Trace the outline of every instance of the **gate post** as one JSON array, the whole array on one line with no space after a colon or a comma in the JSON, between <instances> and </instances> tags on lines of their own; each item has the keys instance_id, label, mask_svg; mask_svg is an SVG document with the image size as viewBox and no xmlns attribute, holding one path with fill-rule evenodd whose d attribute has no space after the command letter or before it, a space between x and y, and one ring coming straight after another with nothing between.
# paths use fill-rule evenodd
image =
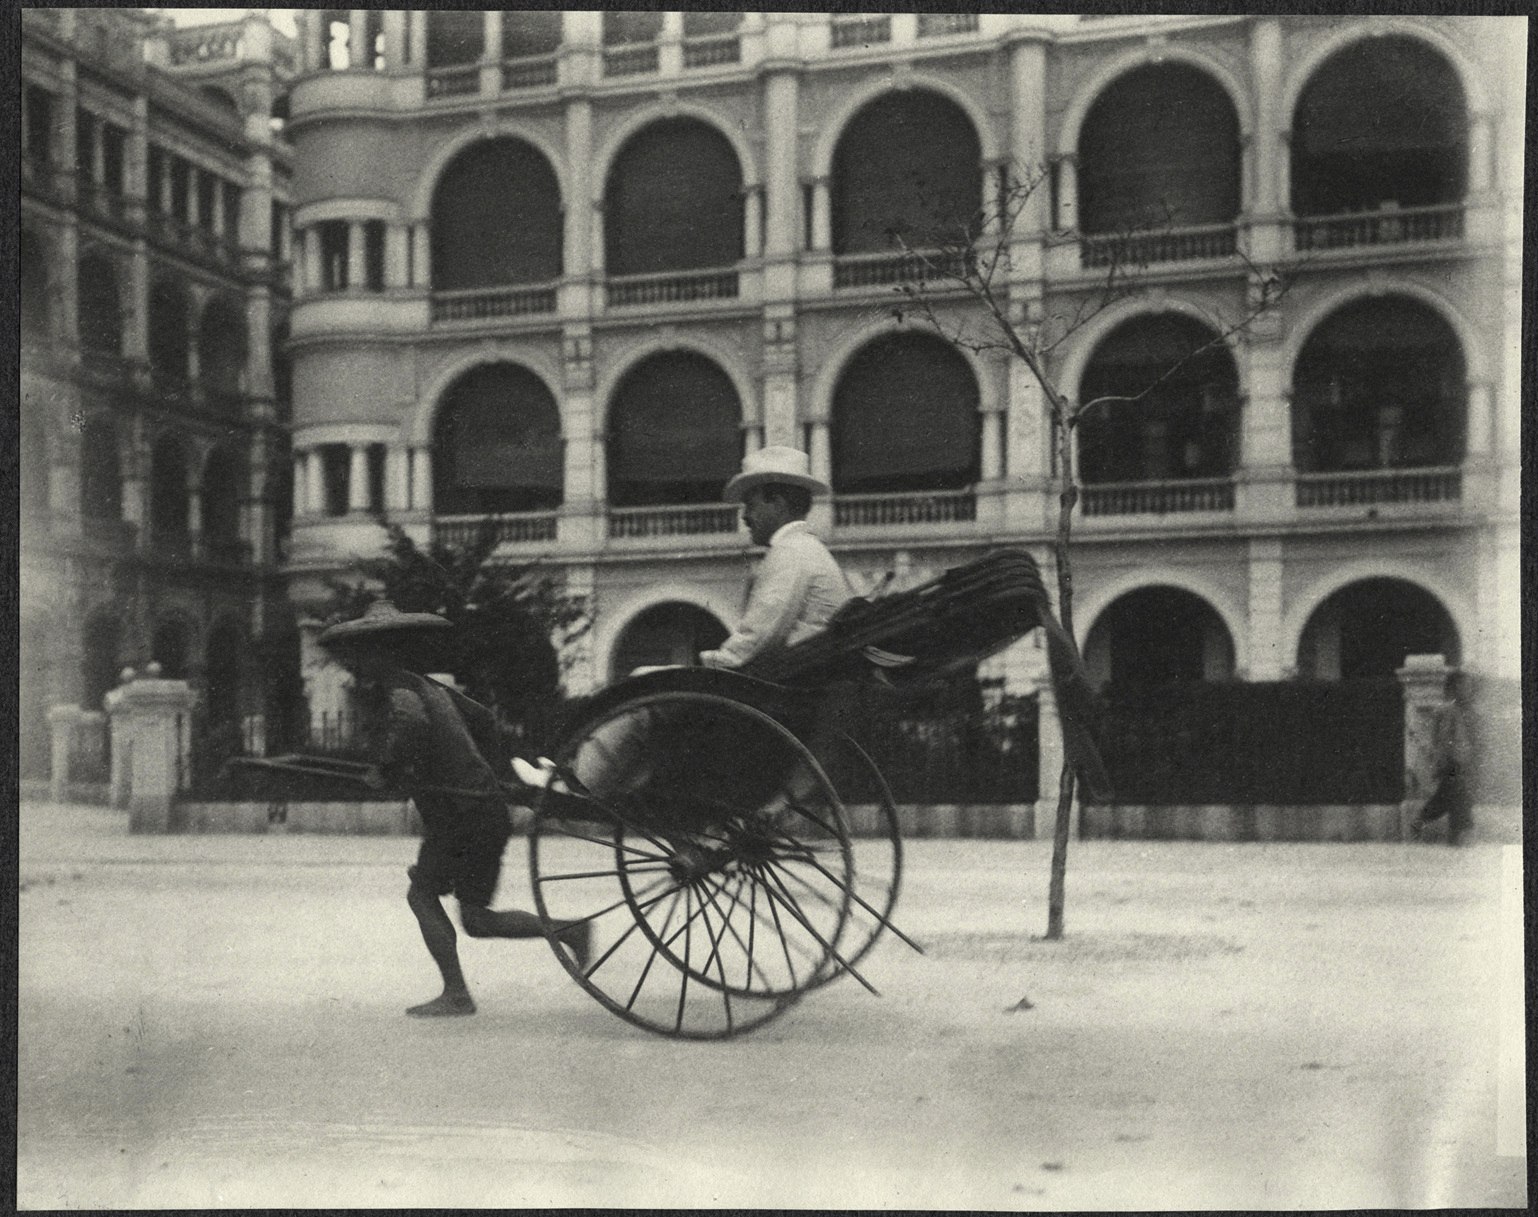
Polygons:
<instances>
[{"instance_id":1,"label":"gate post","mask_svg":"<svg viewBox=\"0 0 1538 1217\"><path fill-rule=\"evenodd\" d=\"M78 725L88 713L77 706L69 704L57 704L48 709L47 716L50 727L51 746L50 769L50 801L57 804L65 802L76 749L75 743Z\"/></svg>"},{"instance_id":2,"label":"gate post","mask_svg":"<svg viewBox=\"0 0 1538 1217\"><path fill-rule=\"evenodd\" d=\"M112 721L114 753L113 806L128 805L131 832L170 832L172 804L189 768L190 719L196 697L185 681L140 678L125 684L109 693L105 702Z\"/></svg>"},{"instance_id":3,"label":"gate post","mask_svg":"<svg viewBox=\"0 0 1538 1217\"><path fill-rule=\"evenodd\" d=\"M1448 701L1448 678L1456 671L1447 665L1441 654L1407 656L1403 667L1396 671L1404 695L1404 789L1400 806L1400 841L1413 839L1412 825L1429 798L1435 792L1436 772L1435 715Z\"/></svg>"}]
</instances>

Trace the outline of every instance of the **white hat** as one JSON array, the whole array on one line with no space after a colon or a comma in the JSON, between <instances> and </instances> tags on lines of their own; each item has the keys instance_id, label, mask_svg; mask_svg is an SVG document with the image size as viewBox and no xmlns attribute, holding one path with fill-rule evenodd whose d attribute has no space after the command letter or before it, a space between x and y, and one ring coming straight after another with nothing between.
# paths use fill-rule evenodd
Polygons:
<instances>
[{"instance_id":1,"label":"white hat","mask_svg":"<svg viewBox=\"0 0 1538 1217\"><path fill-rule=\"evenodd\" d=\"M382 598L372 602L360 617L332 625L321 632L317 640L323 646L365 638L373 639L383 634L451 628L452 622L437 614L400 611L390 600Z\"/></svg>"},{"instance_id":2,"label":"white hat","mask_svg":"<svg viewBox=\"0 0 1538 1217\"><path fill-rule=\"evenodd\" d=\"M723 500L740 502L751 488L765 484L779 484L803 487L818 495L829 494L829 486L810 474L810 458L805 452L786 446L769 446L747 455L744 459L741 472L728 481L723 492Z\"/></svg>"}]
</instances>

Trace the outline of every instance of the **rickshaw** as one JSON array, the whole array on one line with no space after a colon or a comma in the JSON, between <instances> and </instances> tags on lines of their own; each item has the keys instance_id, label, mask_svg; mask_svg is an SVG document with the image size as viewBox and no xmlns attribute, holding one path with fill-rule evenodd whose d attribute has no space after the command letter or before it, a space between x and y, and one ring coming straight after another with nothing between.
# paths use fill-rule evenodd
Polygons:
<instances>
[{"instance_id":1,"label":"rickshaw","mask_svg":"<svg viewBox=\"0 0 1538 1217\"><path fill-rule=\"evenodd\" d=\"M617 681L585 701L546 751L555 768L547 788L507 787L510 803L533 803L527 831L532 899L548 927L580 919L592 926L588 958L580 964L546 931L553 950L577 984L615 1015L645 1030L676 1038L725 1039L762 1027L808 994L847 975L875 994L860 966L885 931L920 950L892 921L901 883L903 849L896 807L879 769L831 709L852 683L876 681L898 695L954 670L971 666L1043 624L1060 637L1035 561L1022 549L1004 548L912 589L845 605L823 633L738 671L688 667L656 670ZM297 756L256 763L263 767L344 776L361 766Z\"/></svg>"}]
</instances>

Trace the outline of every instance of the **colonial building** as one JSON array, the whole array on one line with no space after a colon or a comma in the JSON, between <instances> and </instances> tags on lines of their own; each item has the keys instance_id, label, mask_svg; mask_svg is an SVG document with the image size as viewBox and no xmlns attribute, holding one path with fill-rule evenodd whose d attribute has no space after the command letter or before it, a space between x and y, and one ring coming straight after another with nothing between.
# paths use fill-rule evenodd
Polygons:
<instances>
[{"instance_id":1,"label":"colonial building","mask_svg":"<svg viewBox=\"0 0 1538 1217\"><path fill-rule=\"evenodd\" d=\"M48 774L49 713L96 715L123 666L158 662L167 676L188 678L199 689L212 721L232 728L261 719L280 691L269 678L293 628L277 565L288 524L288 379L281 350L288 319L289 150L280 131L284 91L294 68L291 41L254 14L232 24L180 30L139 10L34 8L22 11L20 286L20 712L22 773Z\"/></svg>"},{"instance_id":2,"label":"colonial building","mask_svg":"<svg viewBox=\"0 0 1538 1217\"><path fill-rule=\"evenodd\" d=\"M385 524L452 538L493 520L508 561L548 561L592 602L595 623L575 679L589 685L714 644L738 612L750 545L720 488L746 451L768 443L804 446L834 491L813 516L856 583L911 582L1007 541L1046 555L1055 517L1051 444L1037 387L1020 363L954 343L890 307L909 261L892 236L922 243L926 217L961 221L1011 179L1042 178L1008 235L1010 308L1027 323L1087 315L1053 348L1051 373L1072 398L1139 390L1251 310L1259 281L1274 270L1294 279L1281 304L1167 378L1138 404L1108 407L1078 434L1077 625L1090 666L1101 680L1325 678L1392 672L1409 653L1438 652L1475 673L1517 675L1520 241L1525 33L1516 19L1382 16L1145 16L308 10L300 14L300 70L290 97L296 272L290 333L295 415L290 595L302 611L324 602L324 577L380 545ZM1091 304L1119 258L1136 265L1135 291L1098 312ZM993 667L1021 688L1037 679L1040 659L1029 639ZM958 327L979 320L965 296L939 294L935 308Z\"/></svg>"}]
</instances>

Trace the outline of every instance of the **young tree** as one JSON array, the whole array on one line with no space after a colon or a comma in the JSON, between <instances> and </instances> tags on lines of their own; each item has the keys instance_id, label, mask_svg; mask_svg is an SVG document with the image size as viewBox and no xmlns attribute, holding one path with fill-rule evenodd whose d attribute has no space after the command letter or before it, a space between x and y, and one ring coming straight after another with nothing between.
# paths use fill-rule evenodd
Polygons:
<instances>
[{"instance_id":1,"label":"young tree","mask_svg":"<svg viewBox=\"0 0 1538 1217\"><path fill-rule=\"evenodd\" d=\"M900 324L916 320L965 350L1002 352L1025 367L1039 387L1051 437L1057 508L1053 547L1060 622L1071 643L1075 638L1073 616L1072 518L1081 493L1073 459L1076 429L1096 412L1118 403L1139 403L1193 362L1274 309L1290 284L1272 268L1258 267L1239 251L1232 253L1246 270L1247 298L1241 314L1178 355L1134 392L1102 395L1078 402L1059 383L1056 357L1070 339L1109 307L1142 291L1146 271L1159 239L1171 237L1172 217L1167 210L1118 232L1084 239L1101 271L1090 288L1064 296L1071 302L1063 312L1046 313L1035 300L1016 295L1015 258L1030 246L1022 239L1027 221L1036 226L1049 182L1047 169L1010 166L1001 176L995 204L965 217L931 214L922 225L889 232L889 241L904 254L901 275L894 289L903 299L887 311ZM1047 940L1063 937L1066 863L1075 779L1075 755L1092 726L1061 705L1066 753L1059 780L1048 898ZM962 311L946 307L952 299L971 300L977 307Z\"/></svg>"},{"instance_id":2,"label":"young tree","mask_svg":"<svg viewBox=\"0 0 1538 1217\"><path fill-rule=\"evenodd\" d=\"M585 599L570 594L540 565L512 566L490 560L499 542L490 526L465 545L454 545L434 539L424 551L399 526L391 526L383 555L355 562L356 581L331 580L333 616L338 620L358 616L376 596L384 595L403 611L438 613L457 627L442 648L443 670L452 675L468 695L494 708L518 733L539 738L563 703L563 675L570 660L569 646L584 634L591 623Z\"/></svg>"}]
</instances>

